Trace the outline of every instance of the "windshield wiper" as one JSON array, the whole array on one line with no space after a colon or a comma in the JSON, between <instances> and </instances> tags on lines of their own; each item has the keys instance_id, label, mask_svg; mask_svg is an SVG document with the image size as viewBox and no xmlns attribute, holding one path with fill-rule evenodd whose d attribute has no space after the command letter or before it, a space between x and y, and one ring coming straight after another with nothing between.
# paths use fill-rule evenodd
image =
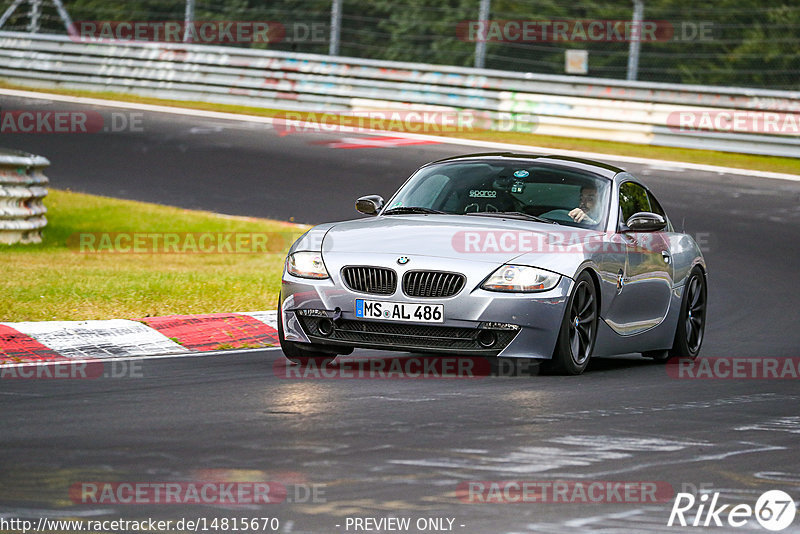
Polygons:
<instances>
[{"instance_id":1,"label":"windshield wiper","mask_svg":"<svg viewBox=\"0 0 800 534\"><path fill-rule=\"evenodd\" d=\"M464 215L490 216L499 217L507 217L525 219L558 225L559 223L552 220L539 217L534 215L516 211L510 211L506 212L469 212Z\"/></svg>"},{"instance_id":2,"label":"windshield wiper","mask_svg":"<svg viewBox=\"0 0 800 534\"><path fill-rule=\"evenodd\" d=\"M383 212L382 215L407 214L444 214L444 212L429 208L421 207L400 206L389 209Z\"/></svg>"}]
</instances>

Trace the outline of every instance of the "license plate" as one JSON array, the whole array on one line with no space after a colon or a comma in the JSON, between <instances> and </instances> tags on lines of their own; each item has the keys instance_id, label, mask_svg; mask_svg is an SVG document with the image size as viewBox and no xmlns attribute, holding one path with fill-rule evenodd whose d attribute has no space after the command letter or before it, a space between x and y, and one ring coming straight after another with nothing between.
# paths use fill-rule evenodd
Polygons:
<instances>
[{"instance_id":1,"label":"license plate","mask_svg":"<svg viewBox=\"0 0 800 534\"><path fill-rule=\"evenodd\" d=\"M390 321L420 322L431 323L440 323L444 321L444 306L440 304L403 303L360 299L355 299L355 314L357 318L374 319L380 319Z\"/></svg>"}]
</instances>

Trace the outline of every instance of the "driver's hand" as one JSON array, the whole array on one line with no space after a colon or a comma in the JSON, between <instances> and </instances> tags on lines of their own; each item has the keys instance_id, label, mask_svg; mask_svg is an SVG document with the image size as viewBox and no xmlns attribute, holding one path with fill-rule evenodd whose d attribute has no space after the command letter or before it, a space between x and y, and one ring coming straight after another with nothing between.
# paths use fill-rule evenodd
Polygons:
<instances>
[{"instance_id":1,"label":"driver's hand","mask_svg":"<svg viewBox=\"0 0 800 534\"><path fill-rule=\"evenodd\" d=\"M572 210L567 214L576 222L581 223L583 222L591 224L596 224L596 222L592 219L580 208L576 208Z\"/></svg>"}]
</instances>

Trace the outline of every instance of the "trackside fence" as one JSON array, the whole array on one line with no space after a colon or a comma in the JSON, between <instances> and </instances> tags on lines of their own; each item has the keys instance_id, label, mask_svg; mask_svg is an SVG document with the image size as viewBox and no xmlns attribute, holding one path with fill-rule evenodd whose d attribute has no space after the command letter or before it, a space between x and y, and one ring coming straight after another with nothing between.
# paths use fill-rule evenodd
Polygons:
<instances>
[{"instance_id":1,"label":"trackside fence","mask_svg":"<svg viewBox=\"0 0 800 534\"><path fill-rule=\"evenodd\" d=\"M800 156L800 92L739 88L695 86L500 71L425 64L395 62L217 46L146 42L85 42L66 36L39 35L17 32L0 32L0 79L28 86L115 92L162 98L303 111L368 112L372 110L395 110L472 111L480 114L491 129L665 146L794 157Z\"/></svg>"}]
</instances>

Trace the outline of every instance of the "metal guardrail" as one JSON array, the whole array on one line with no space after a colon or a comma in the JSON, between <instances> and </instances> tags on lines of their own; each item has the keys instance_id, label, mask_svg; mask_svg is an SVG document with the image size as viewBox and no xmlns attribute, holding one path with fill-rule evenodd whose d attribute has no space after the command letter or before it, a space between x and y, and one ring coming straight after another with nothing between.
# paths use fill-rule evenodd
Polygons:
<instances>
[{"instance_id":1,"label":"metal guardrail","mask_svg":"<svg viewBox=\"0 0 800 534\"><path fill-rule=\"evenodd\" d=\"M510 72L435 65L393 62L215 46L162 43L77 42L68 37L0 31L0 78L27 85L110 91L172 99L211 102L269 108L322 111L353 111L422 108L478 111L498 123L511 120L519 130L540 134L793 157L800 155L800 131L789 129L778 134L753 131L752 122L731 123L723 129L714 124L695 130L679 129L678 114L771 112L800 127L800 92L680 85Z\"/></svg>"},{"instance_id":2,"label":"metal guardrail","mask_svg":"<svg viewBox=\"0 0 800 534\"><path fill-rule=\"evenodd\" d=\"M51 164L46 158L19 151L0 149L0 243L6 244L23 243L40 243L42 238L41 233L47 222L45 215L47 210L42 201L48 192L44 186L50 182L42 171Z\"/></svg>"}]
</instances>

